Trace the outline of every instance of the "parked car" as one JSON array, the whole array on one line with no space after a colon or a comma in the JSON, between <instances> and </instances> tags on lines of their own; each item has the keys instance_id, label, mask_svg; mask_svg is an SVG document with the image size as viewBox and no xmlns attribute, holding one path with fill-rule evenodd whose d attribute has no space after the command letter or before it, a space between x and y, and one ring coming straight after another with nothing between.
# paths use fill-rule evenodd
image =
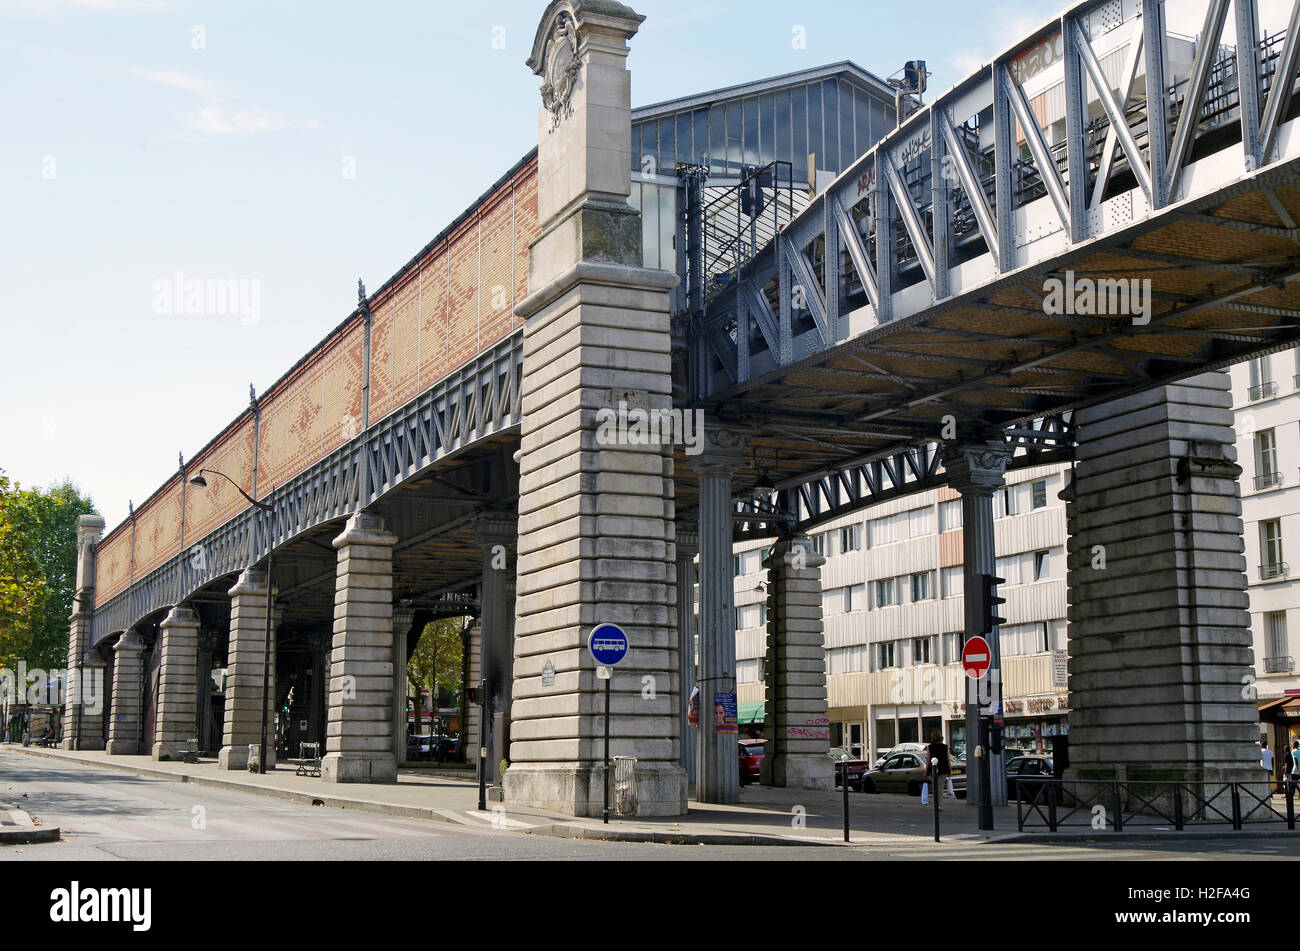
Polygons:
<instances>
[{"instance_id":1,"label":"parked car","mask_svg":"<svg viewBox=\"0 0 1300 951\"><path fill-rule=\"evenodd\" d=\"M926 781L927 768L924 759L925 745L915 744L921 749L895 752L886 756L883 763L865 772L861 777L860 788L865 793L898 792L919 796L922 784ZM966 793L966 762L950 757L951 777L955 793L960 798Z\"/></svg>"},{"instance_id":2,"label":"parked car","mask_svg":"<svg viewBox=\"0 0 1300 951\"><path fill-rule=\"evenodd\" d=\"M837 788L843 785L846 773L850 789L861 790L862 775L872 766L868 761L860 759L851 759L847 761L836 760L833 764L834 770L834 783Z\"/></svg>"},{"instance_id":3,"label":"parked car","mask_svg":"<svg viewBox=\"0 0 1300 951\"><path fill-rule=\"evenodd\" d=\"M765 754L764 741L741 739L739 743L739 756L740 786L758 782L760 777L761 762Z\"/></svg>"},{"instance_id":4,"label":"parked car","mask_svg":"<svg viewBox=\"0 0 1300 951\"><path fill-rule=\"evenodd\" d=\"M924 754L928 751L928 744L916 742L899 743L892 748L884 755L877 758L873 765L878 767L884 763L888 757L901 752L908 752Z\"/></svg>"},{"instance_id":5,"label":"parked car","mask_svg":"<svg viewBox=\"0 0 1300 951\"><path fill-rule=\"evenodd\" d=\"M1052 758L1044 755L1022 755L1009 759L1005 765L1007 795L1009 800L1024 799L1027 803L1036 800L1043 802L1048 801L1040 792L1046 781L1054 777L1054 762ZM1060 790L1054 788L1055 795L1059 798Z\"/></svg>"}]
</instances>

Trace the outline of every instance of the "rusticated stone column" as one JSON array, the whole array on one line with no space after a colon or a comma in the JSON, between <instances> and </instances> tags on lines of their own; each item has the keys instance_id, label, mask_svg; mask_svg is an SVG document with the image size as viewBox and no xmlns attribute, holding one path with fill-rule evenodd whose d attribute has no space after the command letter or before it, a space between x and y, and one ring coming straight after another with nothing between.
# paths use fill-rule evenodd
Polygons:
<instances>
[{"instance_id":1,"label":"rusticated stone column","mask_svg":"<svg viewBox=\"0 0 1300 951\"><path fill-rule=\"evenodd\" d=\"M143 651L144 645L138 633L132 629L123 634L114 648L112 707L107 752L111 754L137 754L141 751Z\"/></svg>"},{"instance_id":2,"label":"rusticated stone column","mask_svg":"<svg viewBox=\"0 0 1300 951\"><path fill-rule=\"evenodd\" d=\"M1080 411L1074 482L1061 496L1067 500L1070 706L1070 775L1079 779L1166 782L1253 782L1264 796L1259 750L1240 498L1227 375L1211 373Z\"/></svg>"},{"instance_id":3,"label":"rusticated stone column","mask_svg":"<svg viewBox=\"0 0 1300 951\"><path fill-rule=\"evenodd\" d=\"M764 563L769 577L768 599L766 703L767 729L770 740L770 777L772 785L810 789L832 789L834 784L833 766L829 758L829 727L820 569L826 560L812 548L810 540L803 536L778 540Z\"/></svg>"},{"instance_id":4,"label":"rusticated stone column","mask_svg":"<svg viewBox=\"0 0 1300 951\"><path fill-rule=\"evenodd\" d=\"M199 620L195 612L185 605L176 605L162 622L160 628L161 648L157 713L152 748L153 760L177 756L186 750L188 738L197 737L197 692L196 688Z\"/></svg>"},{"instance_id":5,"label":"rusticated stone column","mask_svg":"<svg viewBox=\"0 0 1300 951\"><path fill-rule=\"evenodd\" d=\"M672 409L672 384L668 291L678 283L674 274L642 268L640 216L626 201L630 188L630 76L626 68L627 42L644 18L614 0L554 0L543 14L528 65L544 80L539 123L538 215L542 231L530 251L529 296L515 311L525 319L523 362L514 684L509 767L505 777L506 800L578 815L599 814L604 786L603 687L584 642L597 622L617 622L628 635L631 650L612 678L611 752L636 757L640 815L679 815L686 807L685 774L680 765L675 656L676 641L671 460L658 442L600 436L598 419L624 405L661 413ZM659 685L651 699L641 696L646 676Z\"/></svg>"},{"instance_id":6,"label":"rusticated stone column","mask_svg":"<svg viewBox=\"0 0 1300 951\"><path fill-rule=\"evenodd\" d=\"M396 767L392 732L393 657L392 549L398 539L386 530L384 520L374 513L358 512L350 518L344 531L332 542L338 551L333 642L328 700L327 751L322 763L322 778L332 782L396 782Z\"/></svg>"},{"instance_id":7,"label":"rusticated stone column","mask_svg":"<svg viewBox=\"0 0 1300 951\"><path fill-rule=\"evenodd\" d=\"M267 577L264 569L250 568L242 572L235 586L230 589L231 606L222 748L218 756L219 769L241 770L248 768L248 746L261 744L262 705L265 663L267 658ZM269 653L272 663L267 689L267 749L263 752L267 771L275 767L274 712L275 682L274 669L276 620L273 607Z\"/></svg>"},{"instance_id":8,"label":"rusticated stone column","mask_svg":"<svg viewBox=\"0 0 1300 951\"><path fill-rule=\"evenodd\" d=\"M507 727L513 683L514 653L513 633L514 621L514 582L517 523L515 517L494 513L482 516L476 527L476 540L483 553L481 591L481 675L487 682L486 777L490 783L500 784L499 764L507 755L508 731Z\"/></svg>"},{"instance_id":9,"label":"rusticated stone column","mask_svg":"<svg viewBox=\"0 0 1300 951\"><path fill-rule=\"evenodd\" d=\"M102 535L105 523L100 515L89 514L78 517L76 582L70 619L67 665L68 670L63 747L69 749L96 750L104 748L104 668L101 660L91 649L94 600L94 548Z\"/></svg>"}]
</instances>

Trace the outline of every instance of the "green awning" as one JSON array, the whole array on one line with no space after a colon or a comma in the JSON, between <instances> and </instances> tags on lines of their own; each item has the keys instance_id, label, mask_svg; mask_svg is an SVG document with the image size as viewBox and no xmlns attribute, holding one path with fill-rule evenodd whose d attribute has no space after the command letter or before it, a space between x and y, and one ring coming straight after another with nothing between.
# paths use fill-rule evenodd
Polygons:
<instances>
[{"instance_id":1,"label":"green awning","mask_svg":"<svg viewBox=\"0 0 1300 951\"><path fill-rule=\"evenodd\" d=\"M746 724L763 723L765 720L765 703L761 701L754 703L741 703L737 705L738 724Z\"/></svg>"}]
</instances>

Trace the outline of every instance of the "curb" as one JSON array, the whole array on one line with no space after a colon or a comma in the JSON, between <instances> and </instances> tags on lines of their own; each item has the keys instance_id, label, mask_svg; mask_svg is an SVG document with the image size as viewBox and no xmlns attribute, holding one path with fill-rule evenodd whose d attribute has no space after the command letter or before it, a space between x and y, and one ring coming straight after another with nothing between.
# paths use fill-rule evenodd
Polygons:
<instances>
[{"instance_id":1,"label":"curb","mask_svg":"<svg viewBox=\"0 0 1300 951\"><path fill-rule=\"evenodd\" d=\"M845 843L825 842L794 837L788 838L760 834L659 832L648 830L624 830L571 826L559 823L522 830L525 834L543 835L551 837L588 840L659 844L694 845L736 845L759 846L770 845L824 847L841 847Z\"/></svg>"},{"instance_id":2,"label":"curb","mask_svg":"<svg viewBox=\"0 0 1300 951\"><path fill-rule=\"evenodd\" d=\"M57 827L43 828L38 829L11 831L0 831L0 844L8 845L15 844L40 844L60 841L60 829Z\"/></svg>"},{"instance_id":3,"label":"curb","mask_svg":"<svg viewBox=\"0 0 1300 951\"><path fill-rule=\"evenodd\" d=\"M1038 842L1047 843L1103 844L1111 842L1174 842L1194 840L1229 839L1272 839L1291 831L1284 827L1280 830L1253 829L1237 831L1226 829L1218 832L1205 830L1158 832L1124 832L1103 834L1083 833L1011 833L999 839L999 842L1021 844Z\"/></svg>"}]
</instances>

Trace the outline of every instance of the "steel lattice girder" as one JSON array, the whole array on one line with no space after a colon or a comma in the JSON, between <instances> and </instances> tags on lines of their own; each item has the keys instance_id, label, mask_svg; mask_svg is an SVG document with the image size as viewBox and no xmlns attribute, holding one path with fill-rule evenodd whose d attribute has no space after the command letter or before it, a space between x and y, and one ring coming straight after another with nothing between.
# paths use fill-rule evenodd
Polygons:
<instances>
[{"instance_id":1,"label":"steel lattice girder","mask_svg":"<svg viewBox=\"0 0 1300 951\"><path fill-rule=\"evenodd\" d=\"M183 551L103 604L95 607L92 623L92 644L130 627L147 616L185 600L206 585L239 572L316 527L341 519L369 506L452 455L519 425L522 363L522 331L517 331L286 483L265 495L273 509L266 515L251 506L200 540L188 543Z\"/></svg>"}]
</instances>

